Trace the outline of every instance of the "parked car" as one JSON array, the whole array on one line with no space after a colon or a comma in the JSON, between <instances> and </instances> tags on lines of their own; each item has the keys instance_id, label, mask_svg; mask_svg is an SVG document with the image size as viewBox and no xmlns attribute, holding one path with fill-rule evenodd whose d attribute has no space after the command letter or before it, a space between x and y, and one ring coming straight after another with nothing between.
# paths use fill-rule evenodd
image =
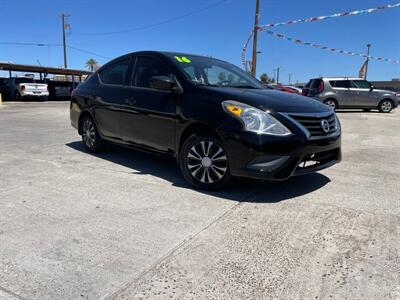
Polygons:
<instances>
[{"instance_id":1,"label":"parked car","mask_svg":"<svg viewBox=\"0 0 400 300\"><path fill-rule=\"evenodd\" d=\"M302 94L302 88L296 87L298 86L294 86L288 85L290 86L286 86L284 87L289 88L295 90L298 94Z\"/></svg>"},{"instance_id":2,"label":"parked car","mask_svg":"<svg viewBox=\"0 0 400 300\"><path fill-rule=\"evenodd\" d=\"M3 95L4 89L4 81L8 78L0 78L0 93L2 93Z\"/></svg>"},{"instance_id":3,"label":"parked car","mask_svg":"<svg viewBox=\"0 0 400 300\"><path fill-rule=\"evenodd\" d=\"M227 62L207 57L177 53L147 51L132 53L118 58L103 66L72 92L70 107L70 121L82 137L83 146L90 152L102 151L106 141L144 150L167 154L175 157L185 180L195 187L208 190L222 188L233 176L275 180L285 180L292 176L315 172L333 165L341 160L341 132L339 120L331 108L307 97L266 89L261 83L239 68Z\"/></svg>"},{"instance_id":4,"label":"parked car","mask_svg":"<svg viewBox=\"0 0 400 300\"><path fill-rule=\"evenodd\" d=\"M25 98L32 97L45 99L49 96L48 85L43 83L37 83L33 78L25 77L10 77L5 80L4 85L4 89L5 97L10 100L21 100Z\"/></svg>"},{"instance_id":5,"label":"parked car","mask_svg":"<svg viewBox=\"0 0 400 300\"><path fill-rule=\"evenodd\" d=\"M270 84L269 87L273 89L289 93L298 94L300 94L300 92L296 89L292 87L288 86L286 86L279 84Z\"/></svg>"},{"instance_id":6,"label":"parked car","mask_svg":"<svg viewBox=\"0 0 400 300\"><path fill-rule=\"evenodd\" d=\"M303 95L314 98L330 106L334 109L343 108L358 108L368 110L377 108L381 112L388 113L398 106L399 98L395 92L385 90L375 89L371 83L361 78L353 78L340 77L336 78L323 78L311 79L303 89Z\"/></svg>"}]
</instances>

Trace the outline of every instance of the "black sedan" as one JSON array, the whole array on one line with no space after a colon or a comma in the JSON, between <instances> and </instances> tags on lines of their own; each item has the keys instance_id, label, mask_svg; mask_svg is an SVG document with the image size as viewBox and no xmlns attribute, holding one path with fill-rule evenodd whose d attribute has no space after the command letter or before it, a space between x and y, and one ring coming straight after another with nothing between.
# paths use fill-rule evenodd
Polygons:
<instances>
[{"instance_id":1,"label":"black sedan","mask_svg":"<svg viewBox=\"0 0 400 300\"><path fill-rule=\"evenodd\" d=\"M284 180L293 175L299 175L317 171L339 162L341 158L341 132L339 120L331 108L310 98L267 89L258 81L234 65L217 59L189 54L147 51L128 54L111 61L92 75L72 93L70 109L71 123L78 131L87 150L93 153L102 150L108 141L135 148L175 156L185 180L194 186L203 189L220 189L234 176L273 180Z\"/></svg>"}]
</instances>

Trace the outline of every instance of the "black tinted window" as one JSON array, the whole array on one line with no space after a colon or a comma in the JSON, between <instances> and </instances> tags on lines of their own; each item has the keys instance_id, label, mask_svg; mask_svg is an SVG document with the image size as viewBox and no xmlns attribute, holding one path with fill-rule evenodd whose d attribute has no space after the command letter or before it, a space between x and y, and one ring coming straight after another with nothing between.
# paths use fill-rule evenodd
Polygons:
<instances>
[{"instance_id":1,"label":"black tinted window","mask_svg":"<svg viewBox=\"0 0 400 300\"><path fill-rule=\"evenodd\" d=\"M163 63L159 60L155 58L151 57L139 57L135 67L132 85L138 86L139 87L150 88L150 79L155 76L169 76L171 73Z\"/></svg>"},{"instance_id":2,"label":"black tinted window","mask_svg":"<svg viewBox=\"0 0 400 300\"><path fill-rule=\"evenodd\" d=\"M311 86L312 80L311 80L303 87L308 88L312 87Z\"/></svg>"},{"instance_id":3,"label":"black tinted window","mask_svg":"<svg viewBox=\"0 0 400 300\"><path fill-rule=\"evenodd\" d=\"M16 84L25 83L32 83L35 81L31 78L16 78L15 81Z\"/></svg>"},{"instance_id":4,"label":"black tinted window","mask_svg":"<svg viewBox=\"0 0 400 300\"><path fill-rule=\"evenodd\" d=\"M100 72L99 75L102 82L106 84L123 85L125 84L127 73L129 67L130 61L131 60L127 59L113 64Z\"/></svg>"},{"instance_id":5,"label":"black tinted window","mask_svg":"<svg viewBox=\"0 0 400 300\"><path fill-rule=\"evenodd\" d=\"M329 82L332 87L341 88L349 88L350 86L350 81L348 80L335 80L333 81L329 81Z\"/></svg>"},{"instance_id":6,"label":"black tinted window","mask_svg":"<svg viewBox=\"0 0 400 300\"><path fill-rule=\"evenodd\" d=\"M364 80L352 80L351 83L351 87L353 88L370 89L371 85L368 81Z\"/></svg>"},{"instance_id":7,"label":"black tinted window","mask_svg":"<svg viewBox=\"0 0 400 300\"><path fill-rule=\"evenodd\" d=\"M319 88L321 80L322 79L317 79L313 80L312 85L311 83L311 88Z\"/></svg>"}]
</instances>

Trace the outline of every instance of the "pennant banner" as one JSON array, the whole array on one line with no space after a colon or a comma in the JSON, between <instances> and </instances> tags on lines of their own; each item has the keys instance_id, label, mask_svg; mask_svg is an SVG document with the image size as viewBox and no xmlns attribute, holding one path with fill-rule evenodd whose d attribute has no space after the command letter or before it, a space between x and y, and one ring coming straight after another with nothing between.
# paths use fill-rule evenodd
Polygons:
<instances>
[{"instance_id":1,"label":"pennant banner","mask_svg":"<svg viewBox=\"0 0 400 300\"><path fill-rule=\"evenodd\" d=\"M373 13L382 10L387 9L396 8L400 7L400 3L396 3L394 4L390 4L373 8L348 12L336 13L331 15L325 16L313 17L302 19L288 21L284 22L272 23L261 26L255 29L261 31L267 32L276 36L280 37L269 31L269 28L278 26L295 24L305 22L316 22L338 17L353 16L364 14ZM247 68L246 59L246 53L251 39L254 33L254 29L250 33L242 50L242 62L246 69ZM399 61L395 59L386 59L377 57L371 59L381 60L396 63ZM339 50L340 53L353 55L352 52L347 51ZM337 52L329 49L333 48L324 47L324 48L334 52ZM309 44L314 47L313 44L305 42L305 46ZM366 57L366 55L362 55L354 54L354 55ZM290 40L296 40L295 38Z\"/></svg>"},{"instance_id":2,"label":"pennant banner","mask_svg":"<svg viewBox=\"0 0 400 300\"><path fill-rule=\"evenodd\" d=\"M359 10L348 12L337 13L330 15L326 16L312 17L308 18L289 21L284 22L272 23L264 25L259 27L258 30L267 30L271 27L275 27L284 25L288 25L306 22L316 22L338 17L353 16L364 14L373 13L381 10L395 8L400 7L400 3L395 3L397 4L391 4L363 10Z\"/></svg>"},{"instance_id":3,"label":"pennant banner","mask_svg":"<svg viewBox=\"0 0 400 300\"><path fill-rule=\"evenodd\" d=\"M347 55L356 56L382 61L399 64L400 60L396 59L385 58L374 56L364 54L345 50L335 49L337 48L332 48L318 44L316 44L298 39L294 38L278 33L270 31L265 31L269 34L278 38L284 39L300 45L303 45L312 47L320 49Z\"/></svg>"}]
</instances>

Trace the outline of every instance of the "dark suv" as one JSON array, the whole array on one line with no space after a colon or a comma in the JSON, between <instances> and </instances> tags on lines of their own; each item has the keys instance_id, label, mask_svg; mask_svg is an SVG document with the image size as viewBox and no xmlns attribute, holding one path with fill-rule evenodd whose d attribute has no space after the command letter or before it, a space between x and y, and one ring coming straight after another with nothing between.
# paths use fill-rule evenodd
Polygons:
<instances>
[{"instance_id":1,"label":"dark suv","mask_svg":"<svg viewBox=\"0 0 400 300\"><path fill-rule=\"evenodd\" d=\"M82 136L84 146L91 152L100 151L107 141L145 150L172 155L176 158L185 180L196 187L206 189L217 189L226 184L233 176L275 180L284 180L293 175L299 175L327 168L341 160L341 132L338 118L331 108L310 98L267 89L258 81L234 65L213 58L177 53L147 51L128 54L111 61L93 74L72 93L70 109L71 122Z\"/></svg>"}]
</instances>

